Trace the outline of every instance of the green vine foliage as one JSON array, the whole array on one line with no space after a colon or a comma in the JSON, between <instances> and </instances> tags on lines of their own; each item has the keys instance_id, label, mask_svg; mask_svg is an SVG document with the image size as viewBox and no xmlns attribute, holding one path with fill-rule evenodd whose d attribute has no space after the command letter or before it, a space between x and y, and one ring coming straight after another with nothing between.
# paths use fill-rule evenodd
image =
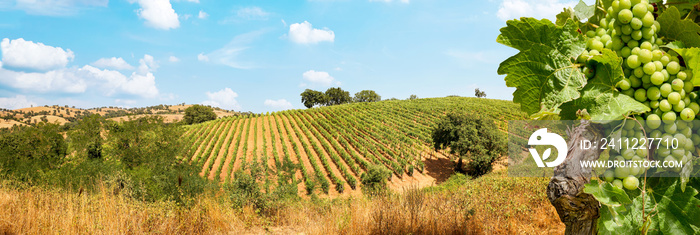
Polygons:
<instances>
[{"instance_id":1,"label":"green vine foliage","mask_svg":"<svg viewBox=\"0 0 700 235\"><path fill-rule=\"evenodd\" d=\"M555 22L545 19L524 18L506 21L507 26L501 29L497 42L521 51L502 62L498 69L498 74L505 75L506 86L516 88L513 101L520 104L522 109L528 113L531 119L555 119L572 120L584 118L599 122L618 120L651 111L645 105L620 92L614 85L625 77L622 67L622 59L612 51L605 49L591 59L597 71L594 78L587 79L581 70L581 65L576 63L576 59L586 48L586 36L582 33L598 27L597 23L607 15L605 9L612 5L612 0L598 0L593 7L581 2L573 8L569 8L558 14ZM621 232L637 234L700 234L700 179L688 177L698 169L699 161L696 155L692 164L688 164L679 178L645 178L640 186L642 190L626 191L604 181L593 180L585 186L584 191L594 196L602 205L598 228L600 234L617 234ZM692 73L693 84L700 84L700 0L668 0L664 3L657 0L650 0L658 9L656 19L662 28L658 36L667 44L664 48L670 53L679 55Z\"/></svg>"}]
</instances>

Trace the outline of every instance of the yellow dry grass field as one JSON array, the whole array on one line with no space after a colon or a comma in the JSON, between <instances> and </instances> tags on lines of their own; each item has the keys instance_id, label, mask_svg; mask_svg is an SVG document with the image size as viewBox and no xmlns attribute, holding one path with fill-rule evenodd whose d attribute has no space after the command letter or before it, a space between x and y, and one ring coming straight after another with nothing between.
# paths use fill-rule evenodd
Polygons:
<instances>
[{"instance_id":1,"label":"yellow dry grass field","mask_svg":"<svg viewBox=\"0 0 700 235\"><path fill-rule=\"evenodd\" d=\"M25 125L27 124L22 123L12 120L8 120L0 119L0 128L10 128L14 126L15 125L20 126Z\"/></svg>"},{"instance_id":2,"label":"yellow dry grass field","mask_svg":"<svg viewBox=\"0 0 700 235\"><path fill-rule=\"evenodd\" d=\"M148 116L159 116L163 118L165 123L172 123L181 121L184 116L183 114L143 114L141 115L136 115L117 117L113 118L109 118L109 120L117 121L118 122L127 121L131 119L136 119Z\"/></svg>"},{"instance_id":3,"label":"yellow dry grass field","mask_svg":"<svg viewBox=\"0 0 700 235\"><path fill-rule=\"evenodd\" d=\"M37 122L41 122L43 117L46 117L46 119L48 122L49 123L57 123L61 125L69 122L64 118L50 115L46 115L46 116L41 115L39 116L34 116L30 118L31 122L33 123Z\"/></svg>"}]
</instances>

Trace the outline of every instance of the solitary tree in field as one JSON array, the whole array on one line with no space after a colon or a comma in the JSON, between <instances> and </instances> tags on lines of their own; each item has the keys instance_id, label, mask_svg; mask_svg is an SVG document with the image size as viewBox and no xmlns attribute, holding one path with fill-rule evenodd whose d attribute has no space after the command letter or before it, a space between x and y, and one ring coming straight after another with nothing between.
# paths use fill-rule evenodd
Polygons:
<instances>
[{"instance_id":1,"label":"solitary tree in field","mask_svg":"<svg viewBox=\"0 0 700 235\"><path fill-rule=\"evenodd\" d=\"M340 87L330 88L325 92L326 97L328 98L327 103L328 106L332 105L336 105L348 103L352 102L352 98L351 98L349 93L350 92L342 90Z\"/></svg>"},{"instance_id":2,"label":"solitary tree in field","mask_svg":"<svg viewBox=\"0 0 700 235\"><path fill-rule=\"evenodd\" d=\"M301 93L301 100L305 107L310 108L316 105L324 105L327 103L327 99L326 95L322 92L309 89L306 89L305 91Z\"/></svg>"},{"instance_id":3,"label":"solitary tree in field","mask_svg":"<svg viewBox=\"0 0 700 235\"><path fill-rule=\"evenodd\" d=\"M409 98L407 99L412 100L418 99L417 95L413 94L412 95L411 94Z\"/></svg>"},{"instance_id":4,"label":"solitary tree in field","mask_svg":"<svg viewBox=\"0 0 700 235\"><path fill-rule=\"evenodd\" d=\"M481 98L486 97L486 93L483 91L482 91L478 88L476 88L475 91L475 95L477 98Z\"/></svg>"},{"instance_id":5,"label":"solitary tree in field","mask_svg":"<svg viewBox=\"0 0 700 235\"><path fill-rule=\"evenodd\" d=\"M185 114L182 120L187 124L194 124L216 119L217 115L216 115L211 107L200 105L193 105L185 109Z\"/></svg>"},{"instance_id":6,"label":"solitary tree in field","mask_svg":"<svg viewBox=\"0 0 700 235\"><path fill-rule=\"evenodd\" d=\"M354 101L357 102L374 102L381 101L381 96L376 93L375 91L371 90L364 90L355 94Z\"/></svg>"}]
</instances>

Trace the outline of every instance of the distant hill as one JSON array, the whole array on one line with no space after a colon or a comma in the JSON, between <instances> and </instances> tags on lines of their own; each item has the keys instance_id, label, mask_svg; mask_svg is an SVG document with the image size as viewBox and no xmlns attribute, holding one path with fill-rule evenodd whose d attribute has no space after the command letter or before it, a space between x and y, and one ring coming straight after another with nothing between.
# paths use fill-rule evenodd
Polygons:
<instances>
[{"instance_id":1,"label":"distant hill","mask_svg":"<svg viewBox=\"0 0 700 235\"><path fill-rule=\"evenodd\" d=\"M222 181L229 181L236 170L247 169L256 161L267 173L262 181L275 182L277 170L285 160L298 164L300 168L296 173L296 178L302 180L298 185L299 195L309 192L333 196L360 194L360 178L370 165L381 163L393 172L389 187L400 190L405 186L415 184L426 186L444 181L452 172L451 161L443 153L432 151L430 135L433 123L449 111L461 111L486 114L495 119L500 130L507 131L507 120L519 120L528 118L518 105L510 101L477 98L447 97L410 100L398 100L367 103L357 103L300 110L290 110L264 115L240 116L216 120L189 127L183 139L189 144L183 159L201 167L201 176Z\"/></svg>"},{"instance_id":2,"label":"distant hill","mask_svg":"<svg viewBox=\"0 0 700 235\"><path fill-rule=\"evenodd\" d=\"M8 128L14 125L32 125L44 121L61 124L70 123L92 114L99 114L112 120L119 121L153 115L162 116L166 122L176 122L182 120L185 109L193 105L180 104L178 105L162 105L139 108L101 107L100 108L84 109L59 105L33 107L10 110L4 109L0 110L0 128ZM214 108L216 115L220 118L241 114L237 112Z\"/></svg>"}]
</instances>

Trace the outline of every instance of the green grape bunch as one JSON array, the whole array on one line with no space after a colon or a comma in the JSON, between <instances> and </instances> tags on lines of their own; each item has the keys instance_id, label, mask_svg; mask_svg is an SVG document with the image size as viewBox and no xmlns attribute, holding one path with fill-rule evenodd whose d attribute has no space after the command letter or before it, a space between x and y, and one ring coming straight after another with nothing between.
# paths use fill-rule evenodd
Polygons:
<instances>
[{"instance_id":1,"label":"green grape bunch","mask_svg":"<svg viewBox=\"0 0 700 235\"><path fill-rule=\"evenodd\" d=\"M631 97L653 110L643 115L641 122L645 131L640 126L636 126L629 120L621 129L621 136L628 138L661 138L665 140L675 139L679 144L674 148L663 146L656 150L653 157L660 161L687 161L692 158L692 151L696 145L700 144L700 137L696 133L700 125L694 127L692 122L700 110L700 106L697 102L698 95L694 90L691 71L683 66L682 62L674 52L663 50L664 41L657 36L662 29L654 14L657 9L646 0L615 0L607 10L606 18L601 19L596 29L584 33L587 39L586 49L577 59L577 63L583 64L582 72L589 80L595 76L595 66L590 59L594 56L600 55L603 49L610 49L623 59L622 63L625 79L616 84L616 88L623 94ZM606 181L610 182L615 186L629 190L637 190L640 183L639 179L647 169L640 167L619 167L612 169L607 169L600 177ZM619 154L611 153L610 160L619 161L639 161L650 158L648 149L622 149Z\"/></svg>"}]
</instances>

